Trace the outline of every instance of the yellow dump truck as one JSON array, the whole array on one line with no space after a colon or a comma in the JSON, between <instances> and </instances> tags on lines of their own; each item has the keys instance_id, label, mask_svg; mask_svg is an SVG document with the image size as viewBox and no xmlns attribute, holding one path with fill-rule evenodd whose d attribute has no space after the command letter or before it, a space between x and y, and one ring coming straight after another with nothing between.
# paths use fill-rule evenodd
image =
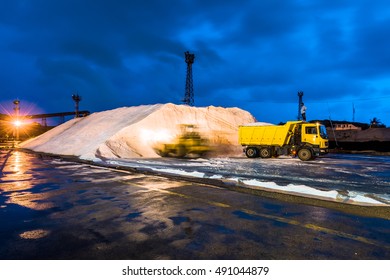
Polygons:
<instances>
[{"instance_id":1,"label":"yellow dump truck","mask_svg":"<svg viewBox=\"0 0 390 280\"><path fill-rule=\"evenodd\" d=\"M239 127L239 142L244 148L244 152L248 158L254 158L258 157L265 158L276 157L280 155L285 155L298 156L301 160L305 161L313 159L317 156L328 153L328 138L325 126L318 123L309 123L301 121L290 121L283 125L260 125L252 124Z\"/></svg>"}]
</instances>

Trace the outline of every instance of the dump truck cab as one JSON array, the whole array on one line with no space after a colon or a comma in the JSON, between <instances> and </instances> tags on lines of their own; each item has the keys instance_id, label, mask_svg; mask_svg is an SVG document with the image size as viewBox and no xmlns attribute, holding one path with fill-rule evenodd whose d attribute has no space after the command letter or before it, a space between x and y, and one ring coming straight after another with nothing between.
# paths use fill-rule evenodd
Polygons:
<instances>
[{"instance_id":1,"label":"dump truck cab","mask_svg":"<svg viewBox=\"0 0 390 280\"><path fill-rule=\"evenodd\" d=\"M303 122L301 123L297 123L295 127L299 128L297 137L294 139L300 139L300 143L296 143L292 142L294 150L291 152L298 154L298 157L303 160L308 160L313 158L317 156L323 155L328 153L328 138L325 126L318 123L307 123Z\"/></svg>"}]
</instances>

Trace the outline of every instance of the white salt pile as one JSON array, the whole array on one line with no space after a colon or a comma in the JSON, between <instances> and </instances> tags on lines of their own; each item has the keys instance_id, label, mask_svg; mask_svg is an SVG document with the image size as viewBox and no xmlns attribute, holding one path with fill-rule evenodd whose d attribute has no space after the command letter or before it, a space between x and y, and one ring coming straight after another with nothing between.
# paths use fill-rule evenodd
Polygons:
<instances>
[{"instance_id":1,"label":"white salt pile","mask_svg":"<svg viewBox=\"0 0 390 280\"><path fill-rule=\"evenodd\" d=\"M224 148L217 150L221 153L241 153L241 148L238 143L238 126L254 122L254 117L248 112L238 108L206 107L193 107L168 103L168 104L145 105L133 107L126 107L95 113L83 118L73 119L35 138L22 143L21 147L35 151L63 155L71 155L86 159L93 160L100 157L113 158L158 157L152 147L158 142L172 142L176 136L180 134L180 124L189 124L196 125L200 134L209 140L212 145Z\"/></svg>"}]
</instances>

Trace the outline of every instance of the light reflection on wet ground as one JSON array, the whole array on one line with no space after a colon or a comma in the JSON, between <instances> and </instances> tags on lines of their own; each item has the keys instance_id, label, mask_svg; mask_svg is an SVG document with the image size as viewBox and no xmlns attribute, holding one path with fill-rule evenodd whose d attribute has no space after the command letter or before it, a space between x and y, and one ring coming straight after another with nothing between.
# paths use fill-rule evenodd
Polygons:
<instances>
[{"instance_id":1,"label":"light reflection on wet ground","mask_svg":"<svg viewBox=\"0 0 390 280\"><path fill-rule=\"evenodd\" d=\"M161 177L118 171L48 158L41 158L35 155L14 151L4 166L0 180L0 257L7 259L390 259L390 220L358 217L319 207L290 204L214 187L210 187ZM0 153L0 166L5 159L4 153Z\"/></svg>"},{"instance_id":2,"label":"light reflection on wet ground","mask_svg":"<svg viewBox=\"0 0 390 280\"><path fill-rule=\"evenodd\" d=\"M30 162L24 153L16 151L7 159L7 163L2 170L1 191L9 194L6 203L11 203L36 210L42 210L51 208L53 205L49 202L45 203L43 201L48 197L45 192L41 193L32 192L31 189L36 187L37 181L33 176Z\"/></svg>"},{"instance_id":3,"label":"light reflection on wet ground","mask_svg":"<svg viewBox=\"0 0 390 280\"><path fill-rule=\"evenodd\" d=\"M49 235L50 233L49 231L41 229L36 229L38 230L34 230L26 231L20 234L19 236L24 239L36 239L43 238Z\"/></svg>"}]
</instances>

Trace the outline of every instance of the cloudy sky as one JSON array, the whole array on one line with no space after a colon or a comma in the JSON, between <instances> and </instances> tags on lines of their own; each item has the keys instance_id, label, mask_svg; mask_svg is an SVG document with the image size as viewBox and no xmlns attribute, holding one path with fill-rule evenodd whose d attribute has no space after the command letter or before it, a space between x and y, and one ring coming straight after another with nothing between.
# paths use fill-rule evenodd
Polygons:
<instances>
[{"instance_id":1,"label":"cloudy sky","mask_svg":"<svg viewBox=\"0 0 390 280\"><path fill-rule=\"evenodd\" d=\"M186 66L184 54L187 50L195 54L193 73L195 106L208 106L239 107L252 113L258 120L276 123L296 119L298 112L298 91L304 91L303 100L308 108L307 119L325 119L369 122L374 116L390 127L390 3L384 0L341 0L335 1L287 0L57 0L2 0L0 12L0 110L12 110L12 101L17 98L21 101L21 110L31 113L49 113L71 111L75 108L71 95L76 92L82 97L79 109L94 112L120 107L170 102L181 105L185 90Z\"/></svg>"}]
</instances>

